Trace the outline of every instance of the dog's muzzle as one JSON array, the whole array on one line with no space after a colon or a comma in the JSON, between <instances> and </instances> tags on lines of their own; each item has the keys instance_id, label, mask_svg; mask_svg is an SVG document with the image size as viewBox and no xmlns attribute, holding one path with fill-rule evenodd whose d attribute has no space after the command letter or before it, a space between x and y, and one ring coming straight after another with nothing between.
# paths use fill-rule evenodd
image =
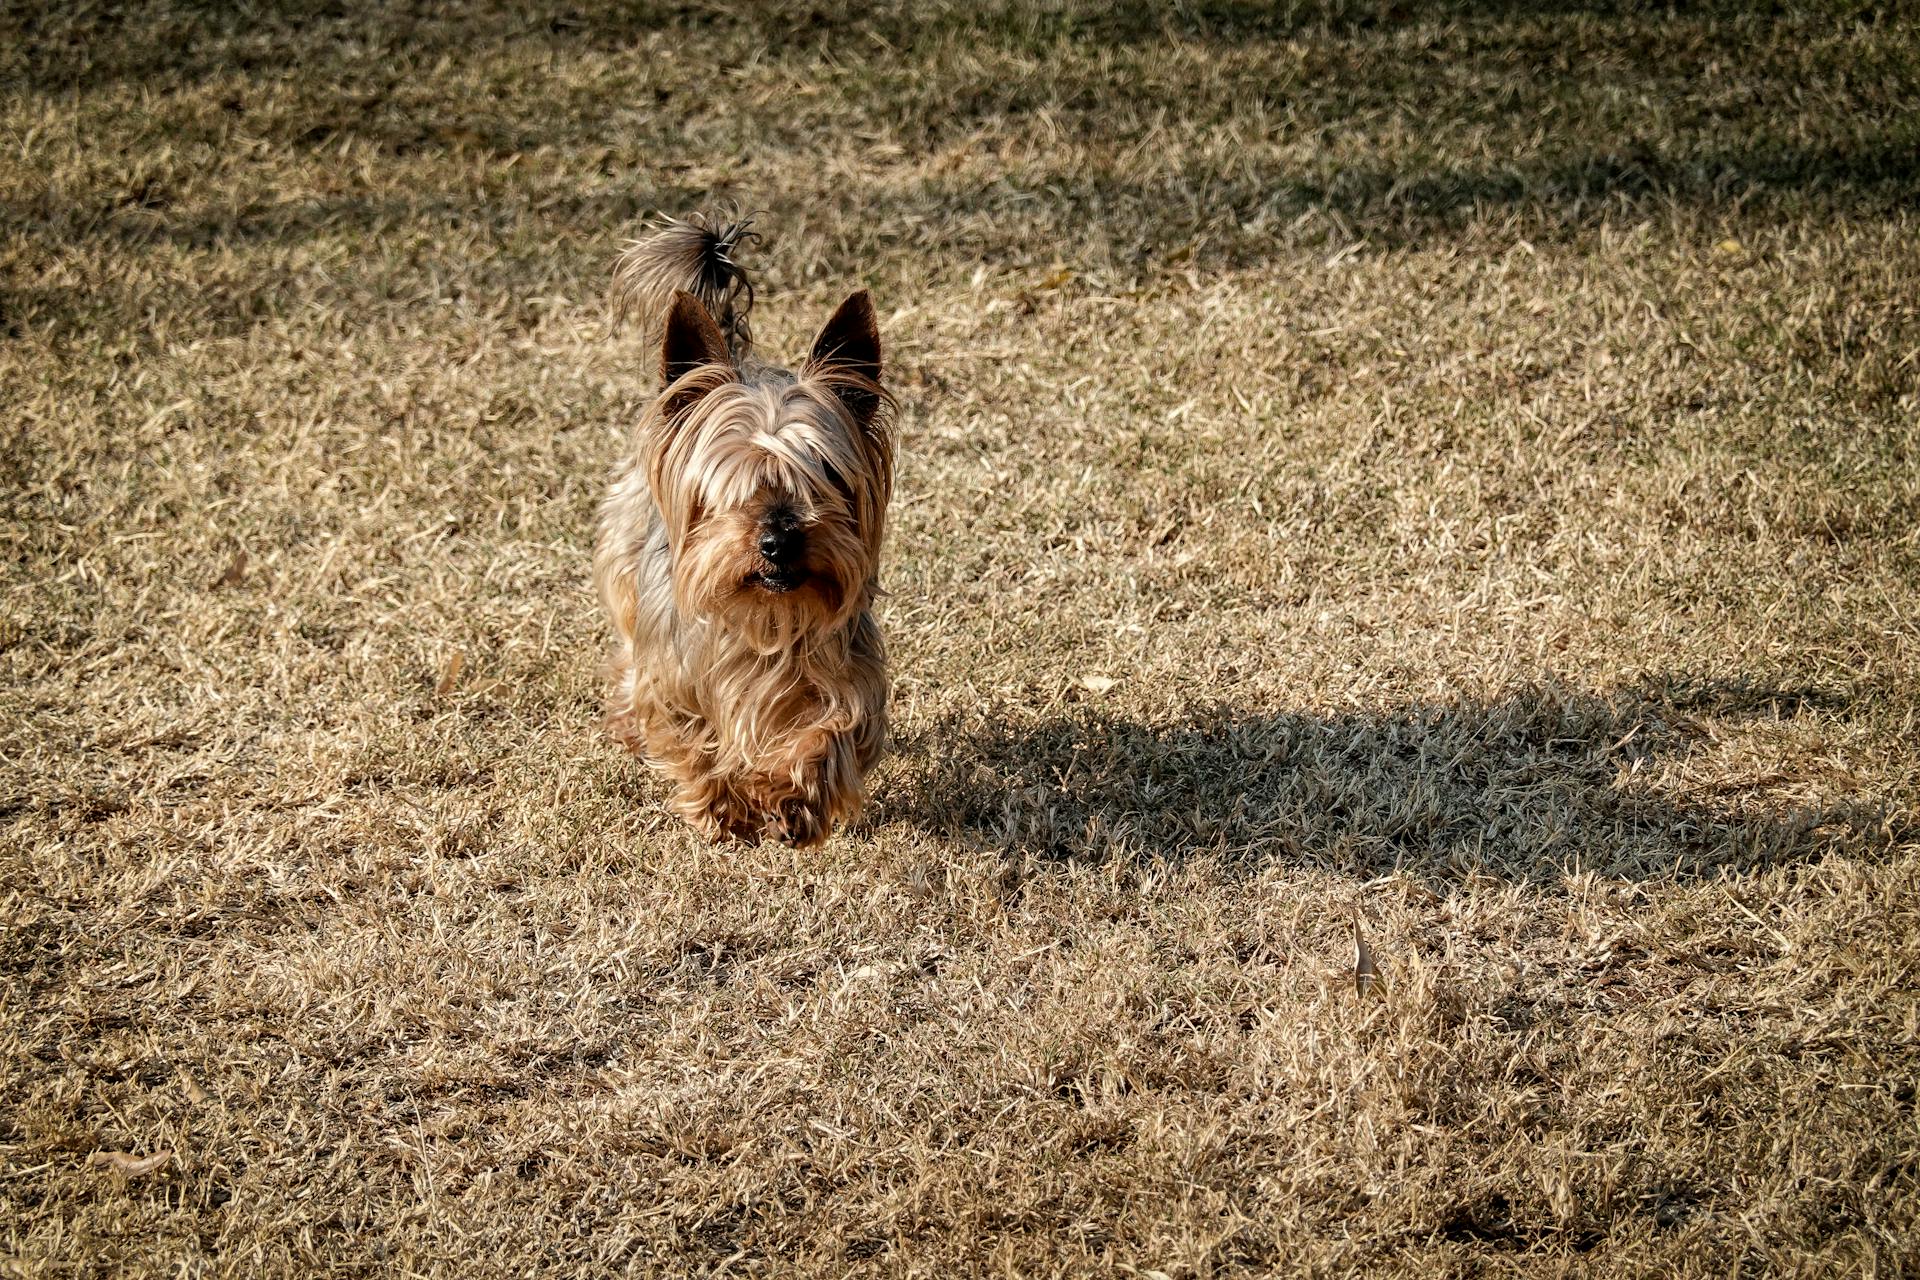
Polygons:
<instances>
[{"instance_id":1,"label":"dog's muzzle","mask_svg":"<svg viewBox=\"0 0 1920 1280\"><path fill-rule=\"evenodd\" d=\"M762 523L756 545L765 566L757 575L758 584L776 593L793 590L805 576L801 567L806 547L805 533L789 510L782 508L769 513Z\"/></svg>"}]
</instances>

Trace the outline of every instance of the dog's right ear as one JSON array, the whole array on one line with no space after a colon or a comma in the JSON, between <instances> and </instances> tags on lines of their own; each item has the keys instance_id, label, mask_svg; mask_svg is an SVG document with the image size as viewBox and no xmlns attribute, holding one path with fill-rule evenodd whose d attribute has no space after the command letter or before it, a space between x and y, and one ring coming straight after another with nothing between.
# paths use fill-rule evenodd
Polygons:
<instances>
[{"instance_id":1,"label":"dog's right ear","mask_svg":"<svg viewBox=\"0 0 1920 1280\"><path fill-rule=\"evenodd\" d=\"M708 366L721 366L731 379L733 366L725 338L705 306L693 295L685 291L675 291L666 321L662 346L662 385L670 388L687 374ZM687 388L678 399L682 402L668 406L671 413L677 411L710 388L709 384Z\"/></svg>"},{"instance_id":2,"label":"dog's right ear","mask_svg":"<svg viewBox=\"0 0 1920 1280\"><path fill-rule=\"evenodd\" d=\"M862 428L871 424L884 399L879 387L881 372L880 343L871 295L863 289L849 296L827 322L817 337L806 367L811 372L826 374L836 394ZM835 371L851 377L833 378Z\"/></svg>"}]
</instances>

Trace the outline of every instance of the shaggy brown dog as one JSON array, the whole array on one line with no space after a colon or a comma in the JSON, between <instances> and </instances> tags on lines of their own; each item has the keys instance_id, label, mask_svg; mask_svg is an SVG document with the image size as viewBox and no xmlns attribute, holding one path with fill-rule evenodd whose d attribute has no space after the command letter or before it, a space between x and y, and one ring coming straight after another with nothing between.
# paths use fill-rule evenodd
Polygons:
<instances>
[{"instance_id":1,"label":"shaggy brown dog","mask_svg":"<svg viewBox=\"0 0 1920 1280\"><path fill-rule=\"evenodd\" d=\"M640 316L661 352L663 389L638 424L633 451L617 468L600 516L595 562L596 585L616 631L608 721L622 741L676 781L676 810L706 835L817 844L861 811L865 777L883 749L888 688L884 647L871 613L892 477L891 397L882 389L879 341L870 296L856 291L828 320L797 372L756 360L745 318L754 292L732 255L747 234L744 222L723 226L697 217L666 223L624 253L614 276L616 305Z\"/></svg>"}]
</instances>

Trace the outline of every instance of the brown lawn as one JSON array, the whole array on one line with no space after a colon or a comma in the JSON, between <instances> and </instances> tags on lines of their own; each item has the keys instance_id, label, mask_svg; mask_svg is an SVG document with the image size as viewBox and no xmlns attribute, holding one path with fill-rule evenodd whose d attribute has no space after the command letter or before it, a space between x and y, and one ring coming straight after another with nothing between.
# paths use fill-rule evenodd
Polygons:
<instances>
[{"instance_id":1,"label":"brown lawn","mask_svg":"<svg viewBox=\"0 0 1920 1280\"><path fill-rule=\"evenodd\" d=\"M1920 125L1920 27L1900 4L1189 3L584 4L21 6L0 23L0 1269L20 1275L1870 1275L1920 1269ZM762 210L760 339L790 356L850 288L874 288L904 415L883 617L896 663L896 744L864 823L817 852L704 846L662 812L663 788L599 732L596 670L606 636L586 581L593 508L655 363L604 321L606 271L640 218L723 199ZM1382 981L1355 992L1356 918Z\"/></svg>"}]
</instances>

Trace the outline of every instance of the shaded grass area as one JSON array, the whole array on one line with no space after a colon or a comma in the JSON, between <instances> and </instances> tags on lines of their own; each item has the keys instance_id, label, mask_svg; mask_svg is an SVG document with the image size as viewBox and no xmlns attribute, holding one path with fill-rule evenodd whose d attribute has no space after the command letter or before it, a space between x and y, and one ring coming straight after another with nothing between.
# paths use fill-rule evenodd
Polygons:
<instances>
[{"instance_id":1,"label":"shaded grass area","mask_svg":"<svg viewBox=\"0 0 1920 1280\"><path fill-rule=\"evenodd\" d=\"M23 1274L1592 1274L1898 1274L1920 1267L1916 1050L1920 548L1917 30L1899 5L1331 3L1311 5L41 6L0 18L0 1253ZM885 584L898 739L867 820L817 853L701 846L663 815L661 788L601 736L586 544L602 479L651 388L652 357L604 323L604 273L637 217L720 199L764 210L756 333L786 355L856 283L876 289L904 433ZM1380 989L1355 993L1354 928L1379 958ZM94 1156L167 1157L132 1175Z\"/></svg>"},{"instance_id":2,"label":"shaded grass area","mask_svg":"<svg viewBox=\"0 0 1920 1280\"><path fill-rule=\"evenodd\" d=\"M1491 704L1424 705L1331 718L1296 714L1257 716L1215 707L1172 726L1144 724L1087 711L1029 725L1008 707L970 722L939 724L898 748L907 761L929 761L910 789L909 815L948 836L973 838L1026 860L1221 856L1230 865L1255 872L1266 860L1325 866L1364 878L1407 873L1443 889L1465 877L1488 875L1550 889L1570 870L1628 879L1683 879L1785 865L1844 846L1868 855L1914 837L1907 818L1883 805L1813 798L1826 764L1814 758L1715 777L1671 793L1632 781L1706 749L1711 735L1697 714L1710 707L1721 723L1781 719L1809 710L1847 708L1850 701L1832 692L1681 680L1663 696L1639 689L1603 699L1562 689L1515 690ZM1792 782L1809 788L1801 806L1758 805L1745 812L1742 799ZM968 742L964 756L934 758L940 742Z\"/></svg>"}]
</instances>

